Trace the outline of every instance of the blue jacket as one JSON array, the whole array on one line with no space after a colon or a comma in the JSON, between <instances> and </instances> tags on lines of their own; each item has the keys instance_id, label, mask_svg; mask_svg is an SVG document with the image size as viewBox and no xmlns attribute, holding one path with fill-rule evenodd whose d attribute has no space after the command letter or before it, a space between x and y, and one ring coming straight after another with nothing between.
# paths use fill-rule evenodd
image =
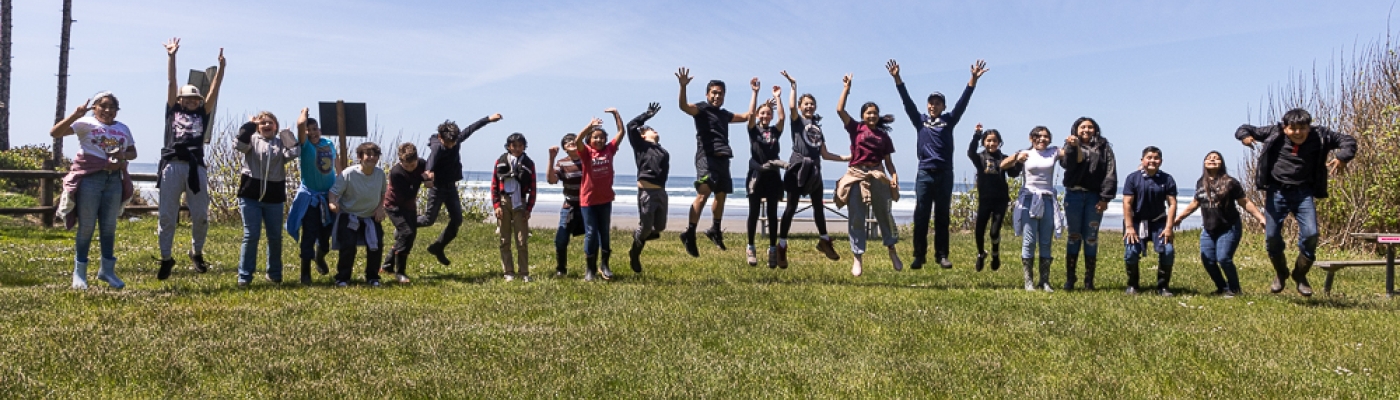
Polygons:
<instances>
[{"instance_id":1,"label":"blue jacket","mask_svg":"<svg viewBox=\"0 0 1400 400\"><path fill-rule=\"evenodd\" d=\"M299 241L299 237L302 220L311 206L318 206L321 213L322 226L331 226L334 222L334 214L329 211L327 192L313 192L307 186L301 185L295 194L285 223L287 231L292 238Z\"/></svg>"},{"instance_id":2,"label":"blue jacket","mask_svg":"<svg viewBox=\"0 0 1400 400\"><path fill-rule=\"evenodd\" d=\"M971 95L976 87L970 86L966 87L950 112L946 112L936 118L920 113L919 109L910 97L906 88L903 84L898 84L897 87L906 113L917 131L917 153L919 161L918 170L945 170L952 171L953 167L952 161L955 144L952 132L964 113Z\"/></svg>"}]
</instances>

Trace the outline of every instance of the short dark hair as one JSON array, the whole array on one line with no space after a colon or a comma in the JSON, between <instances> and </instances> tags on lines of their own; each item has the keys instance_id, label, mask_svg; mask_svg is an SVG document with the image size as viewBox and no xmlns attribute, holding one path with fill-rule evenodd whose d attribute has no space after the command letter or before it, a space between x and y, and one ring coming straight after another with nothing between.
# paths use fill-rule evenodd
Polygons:
<instances>
[{"instance_id":1,"label":"short dark hair","mask_svg":"<svg viewBox=\"0 0 1400 400\"><path fill-rule=\"evenodd\" d=\"M306 123L307 121L308 126L314 125L318 127L319 129L319 124L317 120L314 118L307 118Z\"/></svg>"},{"instance_id":2,"label":"short dark hair","mask_svg":"<svg viewBox=\"0 0 1400 400\"><path fill-rule=\"evenodd\" d=\"M816 103L817 105L817 101L815 98L811 93L803 93L799 98L799 106L803 99L810 99L815 107Z\"/></svg>"},{"instance_id":3,"label":"short dark hair","mask_svg":"<svg viewBox=\"0 0 1400 400\"><path fill-rule=\"evenodd\" d=\"M400 162L409 162L418 159L416 145L410 142L404 142L399 145L397 152ZM411 155L411 158L407 157Z\"/></svg>"},{"instance_id":4,"label":"short dark hair","mask_svg":"<svg viewBox=\"0 0 1400 400\"><path fill-rule=\"evenodd\" d=\"M722 80L716 80L709 81L706 87L706 91L713 87L718 86L722 90L728 91L725 84Z\"/></svg>"},{"instance_id":5,"label":"short dark hair","mask_svg":"<svg viewBox=\"0 0 1400 400\"><path fill-rule=\"evenodd\" d=\"M510 144L518 143L522 146L528 146L527 140L524 134L517 132L508 136L506 140L506 144L507 148Z\"/></svg>"},{"instance_id":6,"label":"short dark hair","mask_svg":"<svg viewBox=\"0 0 1400 400\"><path fill-rule=\"evenodd\" d=\"M1312 121L1312 118L1309 112L1301 108L1294 108L1285 113L1282 119L1283 124L1287 126L1298 125L1311 125Z\"/></svg>"},{"instance_id":7,"label":"short dark hair","mask_svg":"<svg viewBox=\"0 0 1400 400\"><path fill-rule=\"evenodd\" d=\"M1029 136L1032 138L1034 138L1038 132L1043 132L1048 135L1053 139L1053 135L1047 126L1040 125L1035 127L1030 131Z\"/></svg>"},{"instance_id":8,"label":"short dark hair","mask_svg":"<svg viewBox=\"0 0 1400 400\"><path fill-rule=\"evenodd\" d=\"M1072 135L1078 131L1078 127L1084 122L1088 121L1087 122L1091 124L1096 135L1101 135L1102 133L1099 126L1095 120L1091 118L1087 117L1081 117L1076 119L1072 125L1071 130L1069 134Z\"/></svg>"},{"instance_id":9,"label":"short dark hair","mask_svg":"<svg viewBox=\"0 0 1400 400\"><path fill-rule=\"evenodd\" d=\"M457 136L460 132L460 129L454 121L446 120L437 126L437 132L441 139L445 139L453 141L456 141Z\"/></svg>"},{"instance_id":10,"label":"short dark hair","mask_svg":"<svg viewBox=\"0 0 1400 400\"><path fill-rule=\"evenodd\" d=\"M1148 146L1143 149L1142 153L1142 157L1144 157L1150 153L1157 153L1160 158L1162 155L1161 149L1155 146Z\"/></svg>"},{"instance_id":11,"label":"short dark hair","mask_svg":"<svg viewBox=\"0 0 1400 400\"><path fill-rule=\"evenodd\" d=\"M561 139L560 143L561 147L571 143L575 142L577 135L573 133L565 133Z\"/></svg>"},{"instance_id":12,"label":"short dark hair","mask_svg":"<svg viewBox=\"0 0 1400 400\"><path fill-rule=\"evenodd\" d=\"M381 156L381 148L376 144L372 142L364 142L356 147L356 155L357 159L365 157L366 155Z\"/></svg>"}]
</instances>

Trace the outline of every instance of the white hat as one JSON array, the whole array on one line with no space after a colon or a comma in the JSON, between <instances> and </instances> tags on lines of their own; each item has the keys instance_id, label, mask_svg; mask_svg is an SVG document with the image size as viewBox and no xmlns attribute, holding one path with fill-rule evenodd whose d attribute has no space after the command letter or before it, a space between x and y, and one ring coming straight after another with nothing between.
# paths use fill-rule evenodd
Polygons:
<instances>
[{"instance_id":1,"label":"white hat","mask_svg":"<svg viewBox=\"0 0 1400 400\"><path fill-rule=\"evenodd\" d=\"M178 94L178 97L194 97L203 98L199 90L196 86L190 85L186 85L181 87Z\"/></svg>"}]
</instances>

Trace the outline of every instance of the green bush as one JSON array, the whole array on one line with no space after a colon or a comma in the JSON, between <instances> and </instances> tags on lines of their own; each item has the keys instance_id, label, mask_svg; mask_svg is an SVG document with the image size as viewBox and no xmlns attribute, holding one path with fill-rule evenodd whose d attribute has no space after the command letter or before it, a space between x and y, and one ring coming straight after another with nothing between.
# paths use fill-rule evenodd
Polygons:
<instances>
[{"instance_id":1,"label":"green bush","mask_svg":"<svg viewBox=\"0 0 1400 400\"><path fill-rule=\"evenodd\" d=\"M0 151L0 170L41 170L44 162L52 157L52 153L49 145L25 145L8 150ZM38 195L39 179L10 179L0 178L0 191L20 193L33 197ZM61 163L58 170L66 170L68 165L71 161L65 158Z\"/></svg>"}]
</instances>

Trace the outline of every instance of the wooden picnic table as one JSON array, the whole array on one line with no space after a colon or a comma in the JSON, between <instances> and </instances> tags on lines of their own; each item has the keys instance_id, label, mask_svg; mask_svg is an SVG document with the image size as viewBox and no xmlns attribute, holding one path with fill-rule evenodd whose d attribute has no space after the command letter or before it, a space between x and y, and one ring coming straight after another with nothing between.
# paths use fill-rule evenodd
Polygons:
<instances>
[{"instance_id":1,"label":"wooden picnic table","mask_svg":"<svg viewBox=\"0 0 1400 400\"><path fill-rule=\"evenodd\" d=\"M1387 296L1393 297L1396 293L1394 284L1395 272L1395 245L1400 244L1400 233L1350 233L1350 236L1357 239L1372 241L1386 246L1386 290Z\"/></svg>"}]
</instances>

